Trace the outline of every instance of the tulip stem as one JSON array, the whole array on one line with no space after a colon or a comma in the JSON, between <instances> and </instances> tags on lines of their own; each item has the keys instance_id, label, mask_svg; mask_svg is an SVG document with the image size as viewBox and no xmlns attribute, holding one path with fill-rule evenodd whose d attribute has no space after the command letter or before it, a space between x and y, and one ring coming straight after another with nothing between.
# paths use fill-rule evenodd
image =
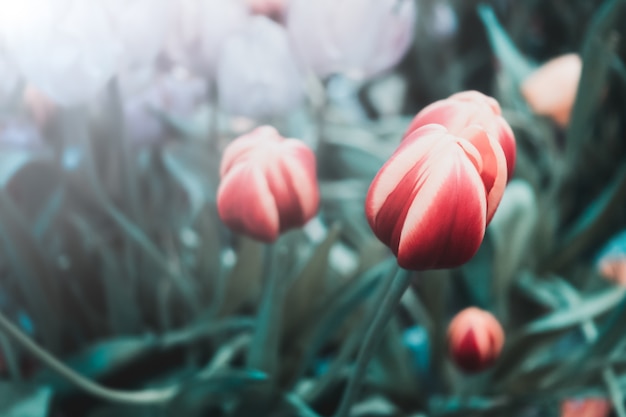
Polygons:
<instances>
[{"instance_id":1,"label":"tulip stem","mask_svg":"<svg viewBox=\"0 0 626 417\"><path fill-rule=\"evenodd\" d=\"M374 303L370 318L371 325L367 331L358 353L355 365L347 386L338 409L333 417L347 417L354 401L357 396L369 362L379 345L383 331L398 306L403 295L410 284L411 280L411 274L398 266L398 270L390 285L385 285L382 292L380 292Z\"/></svg>"},{"instance_id":2,"label":"tulip stem","mask_svg":"<svg viewBox=\"0 0 626 417\"><path fill-rule=\"evenodd\" d=\"M140 391L124 391L107 388L77 373L40 346L16 326L5 316L0 311L0 331L11 337L34 356L54 371L67 380L86 392L94 396L110 402L130 404L162 404L168 402L178 394L179 386L174 386L157 389L152 389Z\"/></svg>"},{"instance_id":3,"label":"tulip stem","mask_svg":"<svg viewBox=\"0 0 626 417\"><path fill-rule=\"evenodd\" d=\"M263 372L270 376L274 373L278 359L278 352L280 336L277 333L281 326L281 319L283 303L287 285L285 285L284 278L277 267L277 255L270 245L266 250L265 282L263 295L257 315L256 327L254 333L247 360L247 364L249 367ZM277 245L273 248L279 249Z\"/></svg>"}]
</instances>

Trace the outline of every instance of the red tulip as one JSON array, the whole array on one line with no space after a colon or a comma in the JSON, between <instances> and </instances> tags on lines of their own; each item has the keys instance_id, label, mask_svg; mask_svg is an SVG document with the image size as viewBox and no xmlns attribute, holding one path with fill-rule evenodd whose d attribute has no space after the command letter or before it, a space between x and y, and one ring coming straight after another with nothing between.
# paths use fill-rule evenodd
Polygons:
<instances>
[{"instance_id":1,"label":"red tulip","mask_svg":"<svg viewBox=\"0 0 626 417\"><path fill-rule=\"evenodd\" d=\"M479 372L491 366L499 356L503 347L505 338L503 330L496 318L488 312L474 307L470 307L462 311L454 317L448 328L448 340L450 353L455 363L466 372Z\"/></svg>"},{"instance_id":2,"label":"red tulip","mask_svg":"<svg viewBox=\"0 0 626 417\"><path fill-rule=\"evenodd\" d=\"M486 188L492 188L493 192L489 196L491 208L488 219L492 216L502 195L505 183L512 178L516 156L516 148L514 135L509 125L502 116L500 106L496 100L477 91L466 91L452 95L448 98L431 104L418 113L411 123L406 135L422 126L433 123L443 125L453 134L458 135L469 126L478 125L487 132L491 140L500 144L506 159L506 165L499 167L497 171L491 173L493 177L483 177ZM496 155L489 156L481 151L486 164L496 164ZM489 146L495 148L493 144Z\"/></svg>"},{"instance_id":3,"label":"red tulip","mask_svg":"<svg viewBox=\"0 0 626 417\"><path fill-rule=\"evenodd\" d=\"M505 184L493 181L487 184L486 179L494 178L505 164L503 152L489 137L484 129L474 126L468 127L457 136L442 126L433 124L422 127L409 134L373 180L367 195L365 208L368 221L376 236L392 250L402 267L417 270L456 267L468 261L477 251L483 239L487 222L499 201L488 200L488 196L501 195Z\"/></svg>"},{"instance_id":4,"label":"red tulip","mask_svg":"<svg viewBox=\"0 0 626 417\"><path fill-rule=\"evenodd\" d=\"M316 214L319 204L319 193L316 177L316 162L314 153L301 141L294 139L284 139L273 127L263 126L235 140L225 149L220 168L221 181L217 195L217 203L219 215L223 222L233 230L250 236L261 241L272 242L284 231L304 225Z\"/></svg>"}]
</instances>

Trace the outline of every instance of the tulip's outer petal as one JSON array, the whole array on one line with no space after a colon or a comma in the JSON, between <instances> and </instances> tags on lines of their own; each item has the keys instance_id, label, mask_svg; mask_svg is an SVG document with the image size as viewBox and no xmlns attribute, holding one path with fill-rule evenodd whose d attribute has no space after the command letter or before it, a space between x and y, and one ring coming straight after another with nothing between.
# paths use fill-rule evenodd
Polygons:
<instances>
[{"instance_id":1,"label":"tulip's outer petal","mask_svg":"<svg viewBox=\"0 0 626 417\"><path fill-rule=\"evenodd\" d=\"M262 126L255 129L249 133L241 136L231 143L225 150L222 157L220 167L220 175L223 177L236 163L249 159L255 153L265 152L268 159L275 155L280 148L277 146L283 139L275 128L270 126ZM258 146L262 143L262 147Z\"/></svg>"},{"instance_id":2,"label":"tulip's outer petal","mask_svg":"<svg viewBox=\"0 0 626 417\"><path fill-rule=\"evenodd\" d=\"M371 226L378 238L392 249L397 256L399 265L405 268L418 270L453 267L467 262L477 251L485 234L486 199L485 190L475 164L479 160L468 158L465 150L458 143L458 138L448 134L445 128L438 126L426 126L412 134L381 169L371 184L366 200L366 215Z\"/></svg>"},{"instance_id":3,"label":"tulip's outer petal","mask_svg":"<svg viewBox=\"0 0 626 417\"><path fill-rule=\"evenodd\" d=\"M322 78L336 73L343 73L358 78L364 78L379 74L397 64L410 46L415 19L415 3L411 0L344 0L339 2L334 0L292 0L287 15L287 27L296 50L303 63L316 74Z\"/></svg>"},{"instance_id":4,"label":"tulip's outer petal","mask_svg":"<svg viewBox=\"0 0 626 417\"><path fill-rule=\"evenodd\" d=\"M283 139L273 127L263 126L233 141L225 150L220 168L221 182L218 192L218 210L223 221L234 230L251 236L262 241L271 242L282 232L306 224L318 211L320 198L316 175L315 153L298 139Z\"/></svg>"},{"instance_id":5,"label":"tulip's outer petal","mask_svg":"<svg viewBox=\"0 0 626 417\"><path fill-rule=\"evenodd\" d=\"M122 50L122 46L105 14L102 1L60 0L26 0L12 3L0 19L0 26L8 53L26 79L56 102L68 106L80 103L94 96L112 77L118 68Z\"/></svg>"},{"instance_id":6,"label":"tulip's outer petal","mask_svg":"<svg viewBox=\"0 0 626 417\"><path fill-rule=\"evenodd\" d=\"M263 172L253 165L239 164L232 169L221 181L217 195L217 204L219 216L226 225L235 231L246 234L252 237L265 242L273 242L278 237L280 228L278 209L270 188Z\"/></svg>"},{"instance_id":7,"label":"tulip's outer petal","mask_svg":"<svg viewBox=\"0 0 626 417\"><path fill-rule=\"evenodd\" d=\"M220 56L217 72L217 86L220 105L231 114L255 118L261 118L285 114L300 104L304 97L304 80L292 51L284 27L262 15L251 18L248 27L243 31L229 40Z\"/></svg>"},{"instance_id":8,"label":"tulip's outer petal","mask_svg":"<svg viewBox=\"0 0 626 417\"><path fill-rule=\"evenodd\" d=\"M470 307L457 314L449 325L448 332L448 342L451 355L455 363L466 372L479 372L491 366L499 356L504 344L505 337L503 329L495 317L490 313L474 307Z\"/></svg>"},{"instance_id":9,"label":"tulip's outer petal","mask_svg":"<svg viewBox=\"0 0 626 417\"><path fill-rule=\"evenodd\" d=\"M522 84L520 90L533 112L539 115L551 117L559 126L564 127L568 125L571 112L576 98L577 90L582 71L582 60L578 54L566 54L553 59L544 64L527 78Z\"/></svg>"},{"instance_id":10,"label":"tulip's outer petal","mask_svg":"<svg viewBox=\"0 0 626 417\"><path fill-rule=\"evenodd\" d=\"M476 125L472 125L461 132L460 136L472 144L478 151L481 157L482 164L478 169L487 194L487 224L489 224L502 198L507 182L507 169L505 153L497 141L489 136L487 134L483 128Z\"/></svg>"},{"instance_id":11,"label":"tulip's outer petal","mask_svg":"<svg viewBox=\"0 0 626 417\"><path fill-rule=\"evenodd\" d=\"M513 177L516 157L516 148L514 135L512 130L506 121L501 115L501 108L496 100L477 91L465 91L451 96L447 99L440 100L431 104L420 111L412 121L405 136L414 130L427 124L434 123L445 126L452 134L461 135L463 130L472 125L481 126L492 138L498 142L504 152L505 160L506 183Z\"/></svg>"}]
</instances>

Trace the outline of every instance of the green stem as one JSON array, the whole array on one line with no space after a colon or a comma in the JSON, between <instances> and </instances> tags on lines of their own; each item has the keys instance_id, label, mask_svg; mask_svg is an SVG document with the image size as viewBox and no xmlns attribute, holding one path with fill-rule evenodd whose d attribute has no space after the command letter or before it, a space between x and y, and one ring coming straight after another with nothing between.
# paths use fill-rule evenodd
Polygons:
<instances>
[{"instance_id":1,"label":"green stem","mask_svg":"<svg viewBox=\"0 0 626 417\"><path fill-rule=\"evenodd\" d=\"M395 311L404 293L409 286L411 281L409 272L398 267L398 271L393 280L390 287L385 291L380 293L373 305L380 307L373 310L374 315L371 321L371 325L368 330L361 346L359 350L354 370L349 381L338 410L333 417L347 417L354 401L358 393L369 362L380 343L384 329Z\"/></svg>"},{"instance_id":2,"label":"green stem","mask_svg":"<svg viewBox=\"0 0 626 417\"><path fill-rule=\"evenodd\" d=\"M256 327L248 355L247 362L248 367L264 372L269 376L273 376L278 362L278 355L280 336L278 332L281 327L281 317L283 310L283 303L287 286L283 277L276 266L278 259L274 259L276 255L269 245L266 250L265 286L257 317Z\"/></svg>"},{"instance_id":3,"label":"green stem","mask_svg":"<svg viewBox=\"0 0 626 417\"><path fill-rule=\"evenodd\" d=\"M132 404L162 404L167 402L177 395L179 388L175 386L159 389L155 389L140 391L123 391L111 389L102 386L93 381L88 379L71 369L41 347L28 336L24 333L0 312L0 330L4 332L31 353L38 359L54 371L84 391L94 396L110 402Z\"/></svg>"}]
</instances>

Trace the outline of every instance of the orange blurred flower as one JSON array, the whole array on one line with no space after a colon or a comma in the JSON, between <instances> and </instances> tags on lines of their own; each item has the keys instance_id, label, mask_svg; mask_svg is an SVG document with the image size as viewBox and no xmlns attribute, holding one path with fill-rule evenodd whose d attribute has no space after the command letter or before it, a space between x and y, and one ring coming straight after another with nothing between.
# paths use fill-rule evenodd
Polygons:
<instances>
[{"instance_id":1,"label":"orange blurred flower","mask_svg":"<svg viewBox=\"0 0 626 417\"><path fill-rule=\"evenodd\" d=\"M573 53L560 56L547 62L529 76L523 83L521 87L521 92L534 113L552 118L559 126L564 127L568 125L571 113L576 97L578 85L582 70L582 61L579 55Z\"/></svg>"},{"instance_id":2,"label":"orange blurred flower","mask_svg":"<svg viewBox=\"0 0 626 417\"><path fill-rule=\"evenodd\" d=\"M589 398L581 400L571 399L562 402L561 407L561 417L606 417L610 414L611 408L609 401L602 398Z\"/></svg>"}]
</instances>

